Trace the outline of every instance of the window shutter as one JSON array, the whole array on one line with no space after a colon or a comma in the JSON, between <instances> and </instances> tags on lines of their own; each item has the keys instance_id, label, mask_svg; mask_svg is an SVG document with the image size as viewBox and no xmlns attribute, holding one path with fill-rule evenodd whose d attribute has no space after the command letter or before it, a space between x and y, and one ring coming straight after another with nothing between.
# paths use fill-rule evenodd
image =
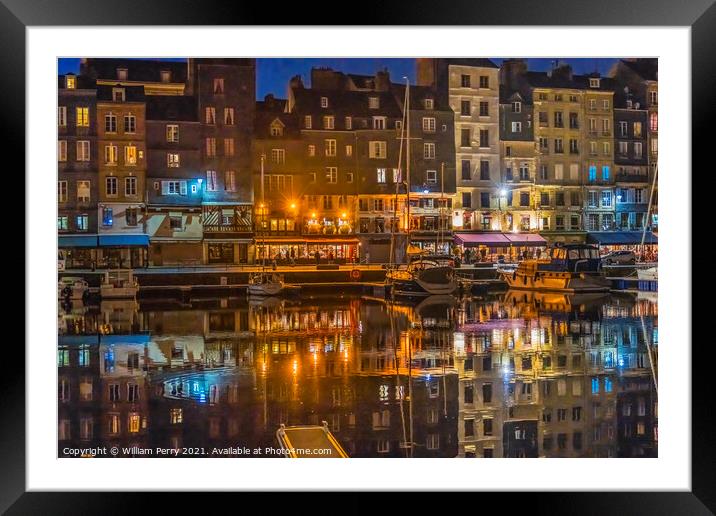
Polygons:
<instances>
[{"instance_id":1,"label":"window shutter","mask_svg":"<svg viewBox=\"0 0 716 516\"><path fill-rule=\"evenodd\" d=\"M162 181L161 183L162 191L162 195L167 195L169 192L169 182L167 181Z\"/></svg>"},{"instance_id":2,"label":"window shutter","mask_svg":"<svg viewBox=\"0 0 716 516\"><path fill-rule=\"evenodd\" d=\"M187 185L186 181L181 181L180 184L180 195L187 195Z\"/></svg>"}]
</instances>

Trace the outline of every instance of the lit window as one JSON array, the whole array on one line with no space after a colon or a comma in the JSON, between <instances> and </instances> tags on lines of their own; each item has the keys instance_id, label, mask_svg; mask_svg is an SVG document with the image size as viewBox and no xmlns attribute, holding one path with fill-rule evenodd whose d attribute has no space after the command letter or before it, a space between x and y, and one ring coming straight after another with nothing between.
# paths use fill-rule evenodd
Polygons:
<instances>
[{"instance_id":1,"label":"lit window","mask_svg":"<svg viewBox=\"0 0 716 516\"><path fill-rule=\"evenodd\" d=\"M320 102L321 108L327 108L328 106L328 98L326 97L321 97Z\"/></svg>"},{"instance_id":2,"label":"lit window","mask_svg":"<svg viewBox=\"0 0 716 516\"><path fill-rule=\"evenodd\" d=\"M378 168L377 171L377 183L386 183L386 169L384 168Z\"/></svg>"},{"instance_id":3,"label":"lit window","mask_svg":"<svg viewBox=\"0 0 716 516\"><path fill-rule=\"evenodd\" d=\"M125 148L125 165L130 166L135 166L137 162L137 147L134 145L126 145Z\"/></svg>"},{"instance_id":4,"label":"lit window","mask_svg":"<svg viewBox=\"0 0 716 516\"><path fill-rule=\"evenodd\" d=\"M77 202L82 203L86 203L90 202L90 180L78 180L77 183Z\"/></svg>"},{"instance_id":5,"label":"lit window","mask_svg":"<svg viewBox=\"0 0 716 516\"><path fill-rule=\"evenodd\" d=\"M63 162L67 161L67 141L65 140L59 140L58 143L58 161Z\"/></svg>"},{"instance_id":6,"label":"lit window","mask_svg":"<svg viewBox=\"0 0 716 516\"><path fill-rule=\"evenodd\" d=\"M231 170L226 170L224 180L225 190L231 192L236 192L235 175L235 171Z\"/></svg>"},{"instance_id":7,"label":"lit window","mask_svg":"<svg viewBox=\"0 0 716 516\"><path fill-rule=\"evenodd\" d=\"M275 164L284 164L285 162L285 149L272 149L271 152L271 162Z\"/></svg>"},{"instance_id":8,"label":"lit window","mask_svg":"<svg viewBox=\"0 0 716 516\"><path fill-rule=\"evenodd\" d=\"M224 141L224 155L227 156L234 156L234 139L232 138L225 138Z\"/></svg>"},{"instance_id":9,"label":"lit window","mask_svg":"<svg viewBox=\"0 0 716 516\"><path fill-rule=\"evenodd\" d=\"M214 78L213 83L214 87L213 88L214 94L223 94L224 92L224 79L222 78Z\"/></svg>"},{"instance_id":10,"label":"lit window","mask_svg":"<svg viewBox=\"0 0 716 516\"><path fill-rule=\"evenodd\" d=\"M205 123L209 125L214 125L216 122L216 118L215 107L205 107Z\"/></svg>"},{"instance_id":11,"label":"lit window","mask_svg":"<svg viewBox=\"0 0 716 516\"><path fill-rule=\"evenodd\" d=\"M76 87L76 78L75 76L70 74L65 77L66 81L66 88L69 89L75 89Z\"/></svg>"},{"instance_id":12,"label":"lit window","mask_svg":"<svg viewBox=\"0 0 716 516\"><path fill-rule=\"evenodd\" d=\"M384 141L369 141L369 158L376 159L387 159L387 143Z\"/></svg>"},{"instance_id":13,"label":"lit window","mask_svg":"<svg viewBox=\"0 0 716 516\"><path fill-rule=\"evenodd\" d=\"M68 186L67 181L58 181L58 202L63 203L67 201L67 192Z\"/></svg>"},{"instance_id":14,"label":"lit window","mask_svg":"<svg viewBox=\"0 0 716 516\"><path fill-rule=\"evenodd\" d=\"M171 80L171 73L170 71L162 70L160 73L161 82L166 83L170 82Z\"/></svg>"},{"instance_id":15,"label":"lit window","mask_svg":"<svg viewBox=\"0 0 716 516\"><path fill-rule=\"evenodd\" d=\"M105 145L105 163L108 165L116 165L118 158L118 150L117 145L111 144L107 144L109 145Z\"/></svg>"},{"instance_id":16,"label":"lit window","mask_svg":"<svg viewBox=\"0 0 716 516\"><path fill-rule=\"evenodd\" d=\"M89 127L89 107L76 107L76 127Z\"/></svg>"},{"instance_id":17,"label":"lit window","mask_svg":"<svg viewBox=\"0 0 716 516\"><path fill-rule=\"evenodd\" d=\"M170 168L176 168L180 166L180 155L177 153L167 153L167 167Z\"/></svg>"},{"instance_id":18,"label":"lit window","mask_svg":"<svg viewBox=\"0 0 716 516\"><path fill-rule=\"evenodd\" d=\"M206 190L209 191L216 191L217 189L217 184L216 171L214 170L208 170L206 171L207 179L207 183Z\"/></svg>"},{"instance_id":19,"label":"lit window","mask_svg":"<svg viewBox=\"0 0 716 516\"><path fill-rule=\"evenodd\" d=\"M234 108L228 107L224 109L224 124L227 125L234 125Z\"/></svg>"},{"instance_id":20,"label":"lit window","mask_svg":"<svg viewBox=\"0 0 716 516\"><path fill-rule=\"evenodd\" d=\"M166 138L167 142L179 142L179 126L175 124L168 124L166 127Z\"/></svg>"},{"instance_id":21,"label":"lit window","mask_svg":"<svg viewBox=\"0 0 716 516\"><path fill-rule=\"evenodd\" d=\"M183 417L182 408L173 408L171 409L170 410L170 424L181 424L183 420Z\"/></svg>"},{"instance_id":22,"label":"lit window","mask_svg":"<svg viewBox=\"0 0 716 516\"><path fill-rule=\"evenodd\" d=\"M325 155L330 157L335 156L336 156L336 140L334 139L328 139L324 141L325 145Z\"/></svg>"}]
</instances>

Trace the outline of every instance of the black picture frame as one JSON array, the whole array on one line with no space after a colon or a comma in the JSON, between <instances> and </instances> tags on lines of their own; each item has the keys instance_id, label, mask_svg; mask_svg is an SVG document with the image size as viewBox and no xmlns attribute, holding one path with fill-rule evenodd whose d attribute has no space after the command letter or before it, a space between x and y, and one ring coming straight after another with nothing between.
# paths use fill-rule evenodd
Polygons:
<instances>
[{"instance_id":1,"label":"black picture frame","mask_svg":"<svg viewBox=\"0 0 716 516\"><path fill-rule=\"evenodd\" d=\"M716 7L713 0L692 0L685 4L664 0L599 1L513 0L482 2L463 0L444 5L418 0L411 3L409 8L395 1L382 2L379 9L356 8L341 17L352 25L473 25L682 26L691 28L692 107L692 143L693 163L705 165L715 112L716 72ZM26 47L25 30L28 26L96 25L276 25L302 23L313 25L336 25L327 14L338 10L321 8L321 2L311 2L311 9L284 5L279 9L256 3L234 3L225 5L214 0L170 0L110 2L106 0L0 0L1 67L0 84L3 120L13 128L6 132L6 148L25 149L25 86ZM690 492L591 493L509 494L509 508L512 513L522 507L534 512L549 507L549 512L652 514L709 514L716 511L716 457L713 440L715 422L711 390L708 386L711 342L704 341L692 346L692 488ZM5 363L10 364L2 378L2 424L0 428L0 509L10 514L107 514L129 510L121 493L27 493L25 487L25 350L17 344L6 345ZM175 494L161 500L163 511L182 511L184 500ZM354 509L361 506L355 493L343 498L342 505ZM688 349L692 336L685 332L684 341L672 344ZM212 504L223 505L223 501L212 494ZM420 500L423 511L430 507L429 500ZM687 170L678 172L686 179L694 176ZM20 158L19 166L24 166L24 153L17 153ZM695 270L699 270L698 257L692 263ZM259 499L253 496L248 506ZM536 495L546 499L536 502ZM27 346L43 344L26 342Z\"/></svg>"}]
</instances>

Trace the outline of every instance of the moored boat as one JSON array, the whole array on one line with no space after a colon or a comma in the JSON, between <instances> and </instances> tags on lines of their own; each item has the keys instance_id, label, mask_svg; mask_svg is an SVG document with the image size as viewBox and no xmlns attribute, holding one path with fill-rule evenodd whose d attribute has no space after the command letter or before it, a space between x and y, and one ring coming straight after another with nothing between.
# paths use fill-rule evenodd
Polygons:
<instances>
[{"instance_id":1,"label":"moored boat","mask_svg":"<svg viewBox=\"0 0 716 516\"><path fill-rule=\"evenodd\" d=\"M59 279L58 284L58 299L81 300L89 293L89 287L87 281L80 277L71 277L67 276Z\"/></svg>"},{"instance_id":2,"label":"moored boat","mask_svg":"<svg viewBox=\"0 0 716 516\"><path fill-rule=\"evenodd\" d=\"M605 292L609 290L610 286L609 280L601 274L599 252L596 246L581 244L566 244L553 247L548 253L548 259L523 260L513 272L505 271L501 273L503 278L511 289L568 292Z\"/></svg>"},{"instance_id":3,"label":"moored boat","mask_svg":"<svg viewBox=\"0 0 716 516\"><path fill-rule=\"evenodd\" d=\"M118 269L105 272L100 287L100 296L104 299L113 298L132 299L136 298L139 287L138 283L131 269Z\"/></svg>"},{"instance_id":4,"label":"moored boat","mask_svg":"<svg viewBox=\"0 0 716 516\"><path fill-rule=\"evenodd\" d=\"M444 255L425 255L417 258L405 266L389 269L386 273L386 287L396 296L414 296L423 297L433 295L449 295L454 293L458 286L458 280L455 274L454 261L451 257Z\"/></svg>"},{"instance_id":5,"label":"moored boat","mask_svg":"<svg viewBox=\"0 0 716 516\"><path fill-rule=\"evenodd\" d=\"M656 281L658 280L658 269L655 265L655 267L651 267L642 269L637 269L637 276L639 280L643 280Z\"/></svg>"},{"instance_id":6,"label":"moored boat","mask_svg":"<svg viewBox=\"0 0 716 516\"><path fill-rule=\"evenodd\" d=\"M258 272L250 275L249 278L248 291L249 295L258 296L275 296L282 292L284 288L284 280L283 275L275 273Z\"/></svg>"}]
</instances>

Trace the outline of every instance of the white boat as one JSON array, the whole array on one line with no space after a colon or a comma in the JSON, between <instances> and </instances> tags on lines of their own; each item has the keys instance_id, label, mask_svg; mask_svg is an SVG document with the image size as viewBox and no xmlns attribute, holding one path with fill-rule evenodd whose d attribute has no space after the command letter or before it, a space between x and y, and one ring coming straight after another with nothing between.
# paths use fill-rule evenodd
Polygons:
<instances>
[{"instance_id":1,"label":"white boat","mask_svg":"<svg viewBox=\"0 0 716 516\"><path fill-rule=\"evenodd\" d=\"M100 287L100 294L103 299L114 298L131 299L135 299L139 288L138 283L131 269L118 269L105 272Z\"/></svg>"},{"instance_id":2,"label":"white boat","mask_svg":"<svg viewBox=\"0 0 716 516\"><path fill-rule=\"evenodd\" d=\"M258 296L275 296L282 292L284 288L284 280L283 275L275 273L260 272L251 274L249 277L248 291L249 295Z\"/></svg>"},{"instance_id":3,"label":"white boat","mask_svg":"<svg viewBox=\"0 0 716 516\"><path fill-rule=\"evenodd\" d=\"M87 281L80 277L73 277L67 276L59 279L58 284L58 299L64 300L69 299L74 301L83 299L89 291L89 287Z\"/></svg>"},{"instance_id":4,"label":"white boat","mask_svg":"<svg viewBox=\"0 0 716 516\"><path fill-rule=\"evenodd\" d=\"M643 280L658 281L658 271L656 266L642 269L637 269L637 276L639 280Z\"/></svg>"},{"instance_id":5,"label":"white boat","mask_svg":"<svg viewBox=\"0 0 716 516\"><path fill-rule=\"evenodd\" d=\"M523 260L513 272L502 272L502 276L508 285L510 289L525 290L552 291L573 293L596 292L607 292L610 288L610 281L599 273L600 261L598 247L584 244L567 244L551 248L548 259Z\"/></svg>"}]
</instances>

